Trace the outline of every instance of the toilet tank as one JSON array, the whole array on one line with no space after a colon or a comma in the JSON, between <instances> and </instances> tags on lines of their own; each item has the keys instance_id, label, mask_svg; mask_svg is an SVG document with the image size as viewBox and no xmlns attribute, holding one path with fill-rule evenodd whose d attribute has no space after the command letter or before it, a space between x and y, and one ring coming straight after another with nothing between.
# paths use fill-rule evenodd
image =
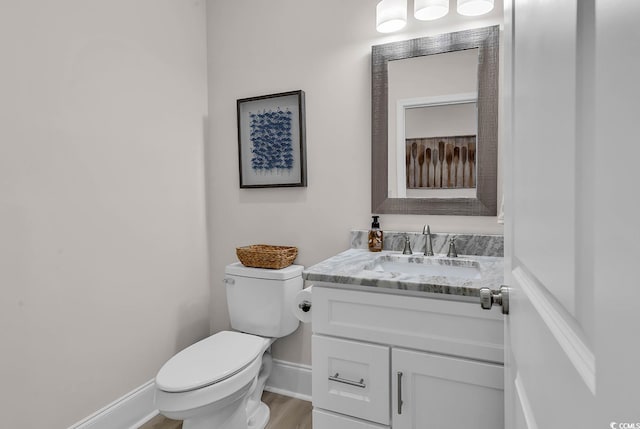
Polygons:
<instances>
[{"instance_id":1,"label":"toilet tank","mask_svg":"<svg viewBox=\"0 0 640 429\"><path fill-rule=\"evenodd\" d=\"M239 262L225 266L225 282L227 294L227 303L230 317L231 327L235 330L261 336L278 338L288 335L297 329L299 322L294 316L292 310L297 292L301 290L303 286L302 271L304 266L294 265L278 270L246 267Z\"/></svg>"}]
</instances>

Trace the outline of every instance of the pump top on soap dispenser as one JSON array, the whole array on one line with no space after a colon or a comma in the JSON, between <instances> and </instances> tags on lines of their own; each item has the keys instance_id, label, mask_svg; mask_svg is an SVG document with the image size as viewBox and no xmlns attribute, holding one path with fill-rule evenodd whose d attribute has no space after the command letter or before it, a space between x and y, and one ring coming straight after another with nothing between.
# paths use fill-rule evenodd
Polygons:
<instances>
[{"instance_id":1,"label":"pump top on soap dispenser","mask_svg":"<svg viewBox=\"0 0 640 429\"><path fill-rule=\"evenodd\" d=\"M371 252L380 252L383 247L383 232L380 228L379 220L379 216L372 216L373 220L371 227L368 234L368 247Z\"/></svg>"}]
</instances>

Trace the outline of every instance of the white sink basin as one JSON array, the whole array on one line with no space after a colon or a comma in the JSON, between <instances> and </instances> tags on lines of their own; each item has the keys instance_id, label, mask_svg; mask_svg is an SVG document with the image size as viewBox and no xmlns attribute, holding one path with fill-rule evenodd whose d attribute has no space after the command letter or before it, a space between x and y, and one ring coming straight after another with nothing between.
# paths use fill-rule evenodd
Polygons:
<instances>
[{"instance_id":1,"label":"white sink basin","mask_svg":"<svg viewBox=\"0 0 640 429\"><path fill-rule=\"evenodd\" d=\"M402 255L384 255L379 257L364 267L365 271L382 272L440 277L454 277L468 279L478 279L481 277L480 266L478 262L474 260L437 257L430 257Z\"/></svg>"}]
</instances>

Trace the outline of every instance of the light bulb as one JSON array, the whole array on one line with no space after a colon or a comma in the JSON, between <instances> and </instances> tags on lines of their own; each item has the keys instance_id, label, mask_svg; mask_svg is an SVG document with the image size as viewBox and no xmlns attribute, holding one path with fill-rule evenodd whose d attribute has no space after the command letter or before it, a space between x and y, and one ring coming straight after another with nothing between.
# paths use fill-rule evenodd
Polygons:
<instances>
[{"instance_id":1,"label":"light bulb","mask_svg":"<svg viewBox=\"0 0 640 429\"><path fill-rule=\"evenodd\" d=\"M488 13L494 8L494 0L457 0L457 10L459 14L466 16L476 16Z\"/></svg>"},{"instance_id":2,"label":"light bulb","mask_svg":"<svg viewBox=\"0 0 640 429\"><path fill-rule=\"evenodd\" d=\"M415 0L414 5L414 16L416 19L425 21L438 19L448 14L449 8L449 0Z\"/></svg>"},{"instance_id":3,"label":"light bulb","mask_svg":"<svg viewBox=\"0 0 640 429\"><path fill-rule=\"evenodd\" d=\"M378 32L385 33L393 32L399 30L405 26L407 21L407 0L382 0L377 4L376 11L376 27Z\"/></svg>"}]
</instances>

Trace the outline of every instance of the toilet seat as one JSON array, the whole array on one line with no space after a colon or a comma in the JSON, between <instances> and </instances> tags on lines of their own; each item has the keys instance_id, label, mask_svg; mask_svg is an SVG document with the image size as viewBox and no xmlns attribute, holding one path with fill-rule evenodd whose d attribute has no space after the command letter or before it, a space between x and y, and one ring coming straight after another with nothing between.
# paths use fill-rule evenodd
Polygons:
<instances>
[{"instance_id":1,"label":"toilet seat","mask_svg":"<svg viewBox=\"0 0 640 429\"><path fill-rule=\"evenodd\" d=\"M262 358L257 358L252 362L243 370L227 378L216 383L195 390L180 392L168 392L158 389L155 390L155 397L154 402L159 411L165 416L179 420L183 420L192 417L193 413L198 414L202 408L223 406L237 398L238 396L242 397L254 382L259 372L262 365Z\"/></svg>"},{"instance_id":2,"label":"toilet seat","mask_svg":"<svg viewBox=\"0 0 640 429\"><path fill-rule=\"evenodd\" d=\"M269 339L238 332L222 331L198 342L180 352L165 363L158 373L155 382L158 389L165 392L173 393L188 392L219 383L241 372L261 356L269 343Z\"/></svg>"}]
</instances>

